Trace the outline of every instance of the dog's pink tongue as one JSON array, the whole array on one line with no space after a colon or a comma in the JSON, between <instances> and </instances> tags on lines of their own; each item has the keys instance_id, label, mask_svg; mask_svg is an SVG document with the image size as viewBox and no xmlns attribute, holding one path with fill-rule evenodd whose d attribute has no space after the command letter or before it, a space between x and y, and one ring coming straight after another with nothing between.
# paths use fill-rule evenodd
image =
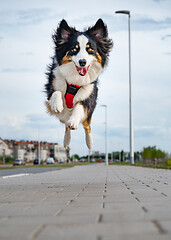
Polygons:
<instances>
[{"instance_id":1,"label":"dog's pink tongue","mask_svg":"<svg viewBox=\"0 0 171 240\"><path fill-rule=\"evenodd\" d=\"M86 76L87 70L86 68L85 68L80 68L79 71L80 74L84 76L85 74Z\"/></svg>"},{"instance_id":2,"label":"dog's pink tongue","mask_svg":"<svg viewBox=\"0 0 171 240\"><path fill-rule=\"evenodd\" d=\"M89 68L89 66L84 68L84 67L81 68L76 66L77 70L80 75L85 76L86 75Z\"/></svg>"}]
</instances>

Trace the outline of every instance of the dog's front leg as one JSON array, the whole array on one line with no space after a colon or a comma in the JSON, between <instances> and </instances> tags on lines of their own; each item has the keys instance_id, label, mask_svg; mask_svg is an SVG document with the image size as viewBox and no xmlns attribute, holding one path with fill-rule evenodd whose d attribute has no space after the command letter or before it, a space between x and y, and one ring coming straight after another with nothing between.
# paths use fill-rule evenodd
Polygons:
<instances>
[{"instance_id":1,"label":"dog's front leg","mask_svg":"<svg viewBox=\"0 0 171 240\"><path fill-rule=\"evenodd\" d=\"M85 116L84 115L84 110L83 106L79 103L77 103L74 108L72 112L71 116L67 124L68 127L73 130L77 129L79 125L83 120Z\"/></svg>"},{"instance_id":2,"label":"dog's front leg","mask_svg":"<svg viewBox=\"0 0 171 240\"><path fill-rule=\"evenodd\" d=\"M91 149L92 149L93 145L93 140L91 132L90 124L90 120L88 123L87 120L87 119L82 122L84 123L82 123L85 130L86 142L88 148Z\"/></svg>"},{"instance_id":3,"label":"dog's front leg","mask_svg":"<svg viewBox=\"0 0 171 240\"><path fill-rule=\"evenodd\" d=\"M52 111L56 112L54 113L58 113L62 112L63 108L63 106L62 93L59 91L55 91L52 95L50 100L50 104Z\"/></svg>"}]
</instances>

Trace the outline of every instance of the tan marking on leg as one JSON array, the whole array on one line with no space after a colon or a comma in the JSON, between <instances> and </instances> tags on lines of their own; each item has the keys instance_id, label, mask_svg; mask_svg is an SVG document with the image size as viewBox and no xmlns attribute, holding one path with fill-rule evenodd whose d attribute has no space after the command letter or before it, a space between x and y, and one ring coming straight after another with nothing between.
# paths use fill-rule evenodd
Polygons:
<instances>
[{"instance_id":1,"label":"tan marking on leg","mask_svg":"<svg viewBox=\"0 0 171 240\"><path fill-rule=\"evenodd\" d=\"M82 123L85 130L86 131L89 133L91 133L90 123L87 122L87 119L82 122L84 123Z\"/></svg>"},{"instance_id":2,"label":"tan marking on leg","mask_svg":"<svg viewBox=\"0 0 171 240\"><path fill-rule=\"evenodd\" d=\"M49 102L47 100L45 103L47 109L47 113L49 113L51 115L55 115L55 114L52 110Z\"/></svg>"},{"instance_id":3,"label":"tan marking on leg","mask_svg":"<svg viewBox=\"0 0 171 240\"><path fill-rule=\"evenodd\" d=\"M90 123L92 121L87 122L87 118L84 122L83 120L83 123L82 123L85 130L85 136L87 147L90 149L92 149L93 145L93 141L91 132Z\"/></svg>"},{"instance_id":4,"label":"tan marking on leg","mask_svg":"<svg viewBox=\"0 0 171 240\"><path fill-rule=\"evenodd\" d=\"M65 121L64 120L60 120L61 123L65 124Z\"/></svg>"},{"instance_id":5,"label":"tan marking on leg","mask_svg":"<svg viewBox=\"0 0 171 240\"><path fill-rule=\"evenodd\" d=\"M77 102L75 105L75 106L78 105L82 105L83 106L81 102Z\"/></svg>"},{"instance_id":6,"label":"tan marking on leg","mask_svg":"<svg viewBox=\"0 0 171 240\"><path fill-rule=\"evenodd\" d=\"M82 123L85 130L86 131L90 133L91 133L91 130L90 125L91 121L87 122L87 110L86 107L85 109L83 105L84 111L85 119Z\"/></svg>"},{"instance_id":7,"label":"tan marking on leg","mask_svg":"<svg viewBox=\"0 0 171 240\"><path fill-rule=\"evenodd\" d=\"M65 133L67 133L69 129L66 124L65 129Z\"/></svg>"}]
</instances>

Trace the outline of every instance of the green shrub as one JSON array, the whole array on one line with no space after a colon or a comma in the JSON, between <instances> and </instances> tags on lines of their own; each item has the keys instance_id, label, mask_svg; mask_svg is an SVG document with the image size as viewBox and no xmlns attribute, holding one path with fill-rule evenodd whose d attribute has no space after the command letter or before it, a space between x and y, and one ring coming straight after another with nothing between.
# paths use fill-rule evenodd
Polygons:
<instances>
[{"instance_id":1,"label":"green shrub","mask_svg":"<svg viewBox=\"0 0 171 240\"><path fill-rule=\"evenodd\" d=\"M156 146L150 147L151 146L144 148L142 153L142 157L145 158L152 158L152 159L156 158L160 158L164 159L166 157L166 153L165 152L161 150L156 148Z\"/></svg>"},{"instance_id":2,"label":"green shrub","mask_svg":"<svg viewBox=\"0 0 171 240\"><path fill-rule=\"evenodd\" d=\"M170 158L166 160L166 164L167 166L171 166L171 158Z\"/></svg>"},{"instance_id":3,"label":"green shrub","mask_svg":"<svg viewBox=\"0 0 171 240\"><path fill-rule=\"evenodd\" d=\"M13 157L7 155L6 157L5 155L5 163L13 163L14 159ZM0 161L1 165L3 162L3 158L4 157L0 156Z\"/></svg>"}]
</instances>

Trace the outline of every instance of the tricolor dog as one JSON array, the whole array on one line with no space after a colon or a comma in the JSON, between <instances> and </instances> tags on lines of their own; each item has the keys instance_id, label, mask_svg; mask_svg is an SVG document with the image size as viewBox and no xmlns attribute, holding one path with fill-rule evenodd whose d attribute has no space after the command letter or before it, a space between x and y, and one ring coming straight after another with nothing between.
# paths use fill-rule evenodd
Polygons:
<instances>
[{"instance_id":1,"label":"tricolor dog","mask_svg":"<svg viewBox=\"0 0 171 240\"><path fill-rule=\"evenodd\" d=\"M96 105L98 90L97 84L99 75L103 70L107 63L109 53L112 47L112 41L108 36L107 26L104 23L102 19L99 19L94 26L89 28L85 31L81 32L76 30L75 28L69 27L65 20L61 21L57 29L52 37L55 44L55 54L52 59L52 63L48 68L48 82L45 86L47 97L46 105L49 113L56 116L65 126L64 147L68 148L70 143L71 135L71 130L76 130L81 122L85 130L86 142L88 148L91 149L93 145L93 141L90 127L92 115Z\"/></svg>"}]
</instances>

